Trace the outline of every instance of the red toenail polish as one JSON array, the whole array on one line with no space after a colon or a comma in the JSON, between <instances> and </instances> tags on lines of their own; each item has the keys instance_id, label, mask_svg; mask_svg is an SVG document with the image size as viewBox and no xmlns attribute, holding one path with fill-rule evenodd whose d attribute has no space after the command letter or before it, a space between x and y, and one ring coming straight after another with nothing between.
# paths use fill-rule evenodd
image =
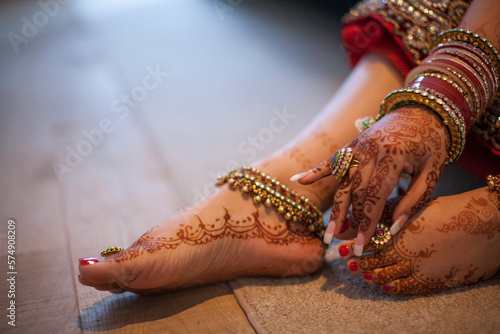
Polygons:
<instances>
[{"instance_id":1,"label":"red toenail polish","mask_svg":"<svg viewBox=\"0 0 500 334\"><path fill-rule=\"evenodd\" d=\"M348 265L349 270L352 271L357 271L358 267L358 264L355 262L350 262Z\"/></svg>"},{"instance_id":2,"label":"red toenail polish","mask_svg":"<svg viewBox=\"0 0 500 334\"><path fill-rule=\"evenodd\" d=\"M99 262L100 260L96 258L80 258L79 261L81 265L86 266L84 265L89 265L94 264Z\"/></svg>"},{"instance_id":3,"label":"red toenail polish","mask_svg":"<svg viewBox=\"0 0 500 334\"><path fill-rule=\"evenodd\" d=\"M371 273L367 272L366 271L363 275L363 278L367 280L372 280L373 277Z\"/></svg>"},{"instance_id":4,"label":"red toenail polish","mask_svg":"<svg viewBox=\"0 0 500 334\"><path fill-rule=\"evenodd\" d=\"M388 286L384 285L383 287L382 285L382 290L385 292L389 292L390 290L390 288Z\"/></svg>"},{"instance_id":5,"label":"red toenail polish","mask_svg":"<svg viewBox=\"0 0 500 334\"><path fill-rule=\"evenodd\" d=\"M343 223L340 233L342 233L346 231L349 227L349 219L346 217Z\"/></svg>"},{"instance_id":6,"label":"red toenail polish","mask_svg":"<svg viewBox=\"0 0 500 334\"><path fill-rule=\"evenodd\" d=\"M350 251L349 252L349 247L345 245L341 246L340 246L338 250L340 255L340 256L344 257L348 255Z\"/></svg>"}]
</instances>

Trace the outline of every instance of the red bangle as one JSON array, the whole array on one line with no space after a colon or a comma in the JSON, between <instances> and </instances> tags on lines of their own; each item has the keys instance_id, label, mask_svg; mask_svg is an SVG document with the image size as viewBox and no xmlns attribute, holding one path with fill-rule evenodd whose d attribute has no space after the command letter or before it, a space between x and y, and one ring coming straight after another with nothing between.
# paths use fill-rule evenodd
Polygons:
<instances>
[{"instance_id":1,"label":"red bangle","mask_svg":"<svg viewBox=\"0 0 500 334\"><path fill-rule=\"evenodd\" d=\"M474 86L478 93L480 106L480 110L484 110L486 107L486 92L485 88L477 77L477 73L473 69L469 67L465 64L459 62L449 56L439 55L433 55L427 58L426 62L432 62L432 64L441 64L455 69L470 82Z\"/></svg>"},{"instance_id":2,"label":"red bangle","mask_svg":"<svg viewBox=\"0 0 500 334\"><path fill-rule=\"evenodd\" d=\"M468 55L461 51L456 48L451 47L442 50L438 50L432 54L448 54L454 56L462 61L471 68L473 68L479 76L477 79L481 78L482 84L485 89L487 94L486 97L487 105L492 102L493 94L492 94L495 90L495 83L491 73L483 62L478 59L473 55Z\"/></svg>"},{"instance_id":3,"label":"red bangle","mask_svg":"<svg viewBox=\"0 0 500 334\"><path fill-rule=\"evenodd\" d=\"M458 109L461 113L464 119L466 127L466 134L472 125L472 112L469 105L467 101L462 94L449 83L439 77L433 76L420 76L410 84L410 88L421 88L426 87L440 92L446 97L445 102L454 104ZM434 75L440 75L439 73Z\"/></svg>"},{"instance_id":4,"label":"red bangle","mask_svg":"<svg viewBox=\"0 0 500 334\"><path fill-rule=\"evenodd\" d=\"M484 52L477 48L469 44L461 42L453 41L449 41L439 44L436 48L441 47L451 47L460 49L472 56L476 56L480 61L481 65L486 69L491 81L497 91L500 87L500 82L499 78L495 73L495 65L492 61ZM433 49L430 54L434 53Z\"/></svg>"}]
</instances>

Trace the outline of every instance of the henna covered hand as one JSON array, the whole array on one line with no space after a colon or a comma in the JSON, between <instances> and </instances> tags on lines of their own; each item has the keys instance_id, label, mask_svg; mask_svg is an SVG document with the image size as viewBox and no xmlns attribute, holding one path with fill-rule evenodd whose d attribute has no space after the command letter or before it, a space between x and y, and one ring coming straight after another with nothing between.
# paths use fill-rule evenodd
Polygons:
<instances>
[{"instance_id":1,"label":"henna covered hand","mask_svg":"<svg viewBox=\"0 0 500 334\"><path fill-rule=\"evenodd\" d=\"M410 216L420 208L428 199L442 171L449 146L449 138L445 127L433 113L420 106L410 106L401 108L385 116L347 146L353 149L355 159L359 161L359 166L349 168L349 174L344 177L334 197L332 215L325 235L326 243L339 233L349 207L352 205L352 216L360 224L356 240L356 254L361 255L363 246L368 243L375 230L377 223L380 219L386 201L396 185L401 174L405 172L412 176L408 191L394 211L393 220L397 226L402 226ZM311 171L301 176L298 181L303 184L309 184L331 174L329 168L330 158Z\"/></svg>"},{"instance_id":2,"label":"henna covered hand","mask_svg":"<svg viewBox=\"0 0 500 334\"><path fill-rule=\"evenodd\" d=\"M495 193L490 192L484 188L453 196L442 197L431 200L417 213L412 217L403 231L395 236L382 251L354 258L354 240L342 243L339 248L339 253L346 259L351 259L347 267L355 274L363 273L363 277L367 283L381 286L383 291L393 294L420 294L437 292L446 288L470 284L490 278L500 269L500 212L498 208L498 200ZM395 204L388 204L382 218L383 222L389 224ZM369 245L364 251L373 251Z\"/></svg>"}]
</instances>

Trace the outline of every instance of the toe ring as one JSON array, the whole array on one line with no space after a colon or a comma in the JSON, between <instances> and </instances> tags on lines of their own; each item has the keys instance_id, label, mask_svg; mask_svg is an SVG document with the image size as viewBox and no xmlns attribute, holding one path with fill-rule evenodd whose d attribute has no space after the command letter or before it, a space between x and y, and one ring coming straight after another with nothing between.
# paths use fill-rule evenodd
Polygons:
<instances>
[{"instance_id":1,"label":"toe ring","mask_svg":"<svg viewBox=\"0 0 500 334\"><path fill-rule=\"evenodd\" d=\"M382 223L378 223L376 229L375 233L372 237L370 241L370 244L375 247L375 250L378 251L380 250L387 245L392 238L392 235L389 227Z\"/></svg>"},{"instance_id":2,"label":"toe ring","mask_svg":"<svg viewBox=\"0 0 500 334\"><path fill-rule=\"evenodd\" d=\"M100 253L102 257L107 257L115 254L123 250L123 248L119 247L110 247Z\"/></svg>"}]
</instances>

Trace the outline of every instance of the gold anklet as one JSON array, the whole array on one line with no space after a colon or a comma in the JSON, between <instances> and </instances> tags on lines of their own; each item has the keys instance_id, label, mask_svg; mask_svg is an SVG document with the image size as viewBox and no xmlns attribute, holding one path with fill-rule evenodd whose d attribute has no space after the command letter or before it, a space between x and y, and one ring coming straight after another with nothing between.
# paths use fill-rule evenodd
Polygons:
<instances>
[{"instance_id":1,"label":"gold anklet","mask_svg":"<svg viewBox=\"0 0 500 334\"><path fill-rule=\"evenodd\" d=\"M497 193L498 201L498 208L500 211L500 174L496 176L491 175L487 176L487 184L490 191L495 192Z\"/></svg>"},{"instance_id":2,"label":"gold anklet","mask_svg":"<svg viewBox=\"0 0 500 334\"><path fill-rule=\"evenodd\" d=\"M314 206L308 198L298 195L297 193L275 179L255 168L244 166L240 168L232 171L228 175L218 176L216 185L221 186L227 182L233 188L239 189L245 194L252 196L255 203L262 203L267 207L273 207L288 221L299 222L305 225L311 233L315 233L319 238L323 239L325 227L324 226L321 212Z\"/></svg>"}]
</instances>

